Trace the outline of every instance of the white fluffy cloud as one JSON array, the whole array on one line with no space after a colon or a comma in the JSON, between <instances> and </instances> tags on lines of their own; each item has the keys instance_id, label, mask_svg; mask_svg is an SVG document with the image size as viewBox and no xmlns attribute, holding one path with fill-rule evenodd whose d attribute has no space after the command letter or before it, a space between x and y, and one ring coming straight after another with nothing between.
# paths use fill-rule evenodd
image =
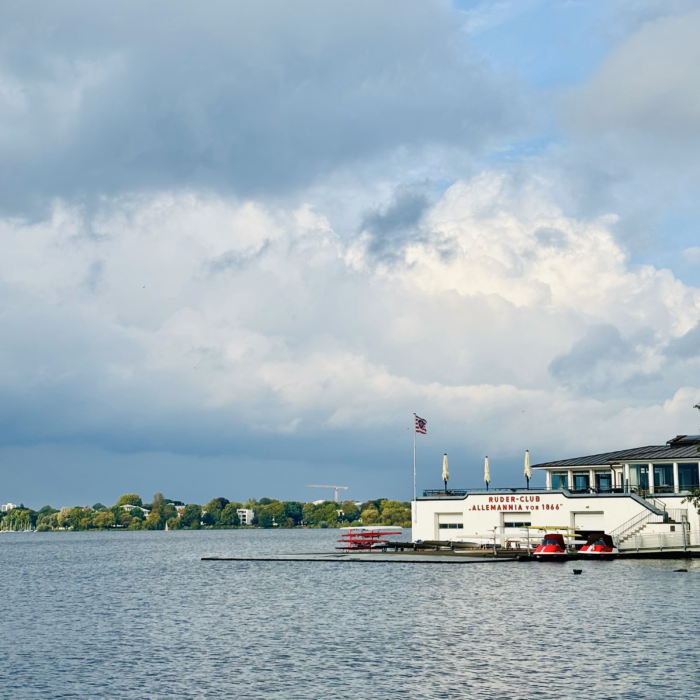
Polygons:
<instances>
[{"instance_id":1,"label":"white fluffy cloud","mask_svg":"<svg viewBox=\"0 0 700 700\"><path fill-rule=\"evenodd\" d=\"M353 435L365 436L353 455L398 447L412 410L427 415L444 442L474 453L508 456L528 446L546 456L639 441L656 442L691 426L698 389L656 381L670 372L667 345L686 335L700 319L700 292L682 284L667 271L630 265L608 230L609 219L574 221L552 204L548 182L536 181L518 186L501 173L486 173L471 181L455 183L418 223L422 235L398 244L391 259L375 255L368 232L343 242L321 213L305 206L294 211L264 209L259 203L167 194L112 200L95 217L57 203L51 219L37 224L4 219L0 232L7 244L0 265L4 303L0 331L4 338L0 379L5 396L6 441L74 440L141 451L165 445L195 452L235 450L238 442L255 441L264 455L268 440L296 458L314 441L337 447ZM648 389L633 399L625 382L631 379ZM509 439L494 444L494 435L506 431Z\"/></svg>"}]
</instances>

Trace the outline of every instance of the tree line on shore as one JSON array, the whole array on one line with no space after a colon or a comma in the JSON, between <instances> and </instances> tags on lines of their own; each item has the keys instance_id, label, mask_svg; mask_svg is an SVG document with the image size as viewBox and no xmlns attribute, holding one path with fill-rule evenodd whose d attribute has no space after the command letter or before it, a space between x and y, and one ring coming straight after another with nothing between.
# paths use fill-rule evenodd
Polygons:
<instances>
[{"instance_id":1,"label":"tree line on shore","mask_svg":"<svg viewBox=\"0 0 700 700\"><path fill-rule=\"evenodd\" d=\"M383 499L372 500L359 504L352 501L311 503L264 498L247 500L244 504L221 497L212 499L206 505L188 504L164 498L163 494L156 493L151 503L143 503L138 494L123 494L112 507L97 503L90 507L57 508L47 505L37 511L21 506L0 514L0 530L24 530L35 529L39 531L68 530L82 531L119 529L142 530L182 529L231 528L244 527L279 528L310 527L317 528L377 524L410 527L411 513L409 503ZM243 509L253 511L253 517L249 523L242 524L238 512Z\"/></svg>"}]
</instances>

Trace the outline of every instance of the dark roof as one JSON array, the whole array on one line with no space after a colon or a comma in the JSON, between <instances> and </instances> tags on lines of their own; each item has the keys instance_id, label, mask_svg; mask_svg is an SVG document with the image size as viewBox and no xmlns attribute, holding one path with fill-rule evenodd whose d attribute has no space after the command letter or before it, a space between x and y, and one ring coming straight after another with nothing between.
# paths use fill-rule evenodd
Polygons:
<instances>
[{"instance_id":1,"label":"dark roof","mask_svg":"<svg viewBox=\"0 0 700 700\"><path fill-rule=\"evenodd\" d=\"M674 445L672 446L681 445L693 444L697 445L700 444L700 435L678 435L670 440L666 441L668 445Z\"/></svg>"},{"instance_id":2,"label":"dark roof","mask_svg":"<svg viewBox=\"0 0 700 700\"><path fill-rule=\"evenodd\" d=\"M678 436L682 437L695 438L692 442L682 441L675 444L668 444L660 446L650 446L633 448L629 449L543 463L533 465L533 469L539 468L589 466L602 465L606 466L613 462L652 462L656 460L662 460L693 459L700 462L700 454L698 450L698 436Z\"/></svg>"}]
</instances>

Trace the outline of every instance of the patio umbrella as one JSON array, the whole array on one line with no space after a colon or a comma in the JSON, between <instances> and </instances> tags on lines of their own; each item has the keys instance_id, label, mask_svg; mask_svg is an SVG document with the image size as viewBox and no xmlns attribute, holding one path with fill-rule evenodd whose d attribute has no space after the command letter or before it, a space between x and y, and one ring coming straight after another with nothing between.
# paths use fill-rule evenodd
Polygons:
<instances>
[{"instance_id":1,"label":"patio umbrella","mask_svg":"<svg viewBox=\"0 0 700 700\"><path fill-rule=\"evenodd\" d=\"M524 474L526 478L527 482L527 487L529 490L529 482L532 477L532 471L530 465L530 459L529 450L526 450L525 456L524 467Z\"/></svg>"},{"instance_id":2,"label":"patio umbrella","mask_svg":"<svg viewBox=\"0 0 700 700\"><path fill-rule=\"evenodd\" d=\"M486 488L488 491L490 480L490 472L489 461L488 456L485 457L484 470L484 480L486 484Z\"/></svg>"},{"instance_id":3,"label":"patio umbrella","mask_svg":"<svg viewBox=\"0 0 700 700\"><path fill-rule=\"evenodd\" d=\"M447 481L449 480L448 461L446 453L445 453L443 458L442 473L442 478L444 482L445 486L445 492L447 489Z\"/></svg>"}]
</instances>

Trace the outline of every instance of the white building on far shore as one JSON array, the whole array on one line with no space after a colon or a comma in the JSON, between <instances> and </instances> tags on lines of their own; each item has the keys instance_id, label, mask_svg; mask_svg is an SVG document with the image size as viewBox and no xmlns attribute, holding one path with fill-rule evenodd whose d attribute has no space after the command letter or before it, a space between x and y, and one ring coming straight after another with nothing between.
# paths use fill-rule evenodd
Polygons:
<instances>
[{"instance_id":1,"label":"white building on far shore","mask_svg":"<svg viewBox=\"0 0 700 700\"><path fill-rule=\"evenodd\" d=\"M251 525L255 515L253 510L249 509L241 508L243 509L237 509L237 514L239 518L241 525Z\"/></svg>"},{"instance_id":2,"label":"white building on far shore","mask_svg":"<svg viewBox=\"0 0 700 700\"><path fill-rule=\"evenodd\" d=\"M141 510L145 515L148 515L151 511L142 507L129 504L127 504L120 507L122 508L128 512L129 512L135 509Z\"/></svg>"},{"instance_id":3,"label":"white building on far shore","mask_svg":"<svg viewBox=\"0 0 700 700\"><path fill-rule=\"evenodd\" d=\"M10 502L7 503L0 506L0 512L7 512L12 510L18 507L17 504L14 504Z\"/></svg>"}]
</instances>

